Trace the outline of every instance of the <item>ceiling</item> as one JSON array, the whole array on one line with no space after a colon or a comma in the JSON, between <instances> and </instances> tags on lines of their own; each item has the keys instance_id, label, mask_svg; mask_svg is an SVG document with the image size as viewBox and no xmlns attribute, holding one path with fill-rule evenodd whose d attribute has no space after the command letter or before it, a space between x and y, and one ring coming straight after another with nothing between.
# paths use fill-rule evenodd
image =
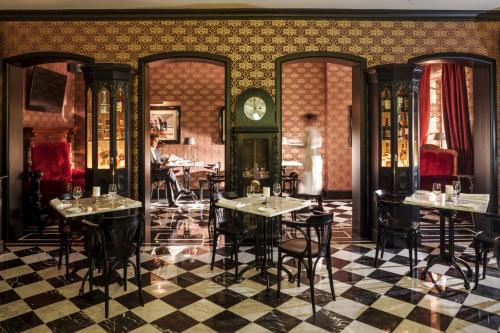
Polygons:
<instances>
[{"instance_id":1,"label":"ceiling","mask_svg":"<svg viewBox=\"0 0 500 333\"><path fill-rule=\"evenodd\" d=\"M82 0L0 0L0 10L43 10L66 9L220 9L245 8L250 9L275 8L297 8L354 9L431 10L470 10L487 11L499 8L499 0L376 0L273 0L244 0L239 2L228 0Z\"/></svg>"}]
</instances>

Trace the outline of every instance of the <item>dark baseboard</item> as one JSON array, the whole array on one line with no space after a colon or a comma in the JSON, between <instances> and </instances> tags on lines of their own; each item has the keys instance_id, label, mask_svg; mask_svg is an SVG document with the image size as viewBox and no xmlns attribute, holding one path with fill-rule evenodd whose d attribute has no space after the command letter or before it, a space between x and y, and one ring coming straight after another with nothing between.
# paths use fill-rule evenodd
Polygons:
<instances>
[{"instance_id":1,"label":"dark baseboard","mask_svg":"<svg viewBox=\"0 0 500 333\"><path fill-rule=\"evenodd\" d=\"M352 199L352 191L348 190L327 190L326 192L325 190L324 197L327 199Z\"/></svg>"},{"instance_id":2,"label":"dark baseboard","mask_svg":"<svg viewBox=\"0 0 500 333\"><path fill-rule=\"evenodd\" d=\"M3 253L5 249L4 245L4 241L2 240L0 240L0 254L1 254Z\"/></svg>"}]
</instances>

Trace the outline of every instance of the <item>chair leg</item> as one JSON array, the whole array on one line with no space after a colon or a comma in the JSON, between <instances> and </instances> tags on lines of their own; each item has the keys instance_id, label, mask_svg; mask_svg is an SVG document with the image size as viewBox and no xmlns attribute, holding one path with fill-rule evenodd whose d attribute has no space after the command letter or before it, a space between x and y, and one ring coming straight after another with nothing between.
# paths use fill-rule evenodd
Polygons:
<instances>
[{"instance_id":1,"label":"chair leg","mask_svg":"<svg viewBox=\"0 0 500 333\"><path fill-rule=\"evenodd\" d=\"M298 260L297 277L297 287L300 287L301 273L301 267L302 261L300 259L296 259Z\"/></svg>"},{"instance_id":2,"label":"chair leg","mask_svg":"<svg viewBox=\"0 0 500 333\"><path fill-rule=\"evenodd\" d=\"M89 288L89 298L92 299L93 285L93 276L94 264L94 260L92 259L90 259L88 276Z\"/></svg>"},{"instance_id":3,"label":"chair leg","mask_svg":"<svg viewBox=\"0 0 500 333\"><path fill-rule=\"evenodd\" d=\"M413 249L412 242L413 236L413 232L409 232L407 235L407 244L409 253L410 269L410 274L414 275L413 274L413 260L412 255Z\"/></svg>"},{"instance_id":4,"label":"chair leg","mask_svg":"<svg viewBox=\"0 0 500 333\"><path fill-rule=\"evenodd\" d=\"M329 279L331 291L333 301L337 300L336 299L334 288L333 277L332 267L331 260L331 256L327 257L329 258L325 258Z\"/></svg>"},{"instance_id":5,"label":"chair leg","mask_svg":"<svg viewBox=\"0 0 500 333\"><path fill-rule=\"evenodd\" d=\"M123 281L124 291L127 291L127 269L128 263L129 262L125 261L123 263Z\"/></svg>"},{"instance_id":6,"label":"chair leg","mask_svg":"<svg viewBox=\"0 0 500 333\"><path fill-rule=\"evenodd\" d=\"M479 243L477 240L474 240L475 256L475 274L474 278L475 282L474 289L478 288L479 273L481 258L482 258L480 250Z\"/></svg>"},{"instance_id":7,"label":"chair leg","mask_svg":"<svg viewBox=\"0 0 500 333\"><path fill-rule=\"evenodd\" d=\"M310 286L311 304L312 302L313 314L317 313L316 312L315 302L314 287L314 275L312 258L309 255L308 262L308 266L307 268Z\"/></svg>"},{"instance_id":8,"label":"chair leg","mask_svg":"<svg viewBox=\"0 0 500 333\"><path fill-rule=\"evenodd\" d=\"M138 288L139 294L139 298L141 306L144 306L143 296L142 289L142 283L140 271L140 255L137 251L136 256L136 261L135 272Z\"/></svg>"},{"instance_id":9,"label":"chair leg","mask_svg":"<svg viewBox=\"0 0 500 333\"><path fill-rule=\"evenodd\" d=\"M414 258L415 266L418 265L418 257L417 253L418 243L418 237L419 233L417 231L414 235Z\"/></svg>"},{"instance_id":10,"label":"chair leg","mask_svg":"<svg viewBox=\"0 0 500 333\"><path fill-rule=\"evenodd\" d=\"M483 252L483 264L482 279L485 279L486 275L487 264L488 260L488 249L484 249Z\"/></svg>"},{"instance_id":11,"label":"chair leg","mask_svg":"<svg viewBox=\"0 0 500 333\"><path fill-rule=\"evenodd\" d=\"M69 255L71 246L71 242L69 241L67 237L65 237L65 262L66 268L65 266L66 273L66 277L69 277Z\"/></svg>"},{"instance_id":12,"label":"chair leg","mask_svg":"<svg viewBox=\"0 0 500 333\"><path fill-rule=\"evenodd\" d=\"M381 259L383 259L383 257L386 245L386 232L385 227L382 232L381 247L382 245L381 250Z\"/></svg>"},{"instance_id":13,"label":"chair leg","mask_svg":"<svg viewBox=\"0 0 500 333\"><path fill-rule=\"evenodd\" d=\"M235 258L235 280L237 283L238 279L238 256L239 246L239 242L237 239L233 239L233 250Z\"/></svg>"},{"instance_id":14,"label":"chair leg","mask_svg":"<svg viewBox=\"0 0 500 333\"><path fill-rule=\"evenodd\" d=\"M278 278L277 287L277 298L280 298L281 286L281 282L282 276L281 278L282 266L282 260L283 260L280 249L278 247L278 261L277 274Z\"/></svg>"},{"instance_id":15,"label":"chair leg","mask_svg":"<svg viewBox=\"0 0 500 333\"><path fill-rule=\"evenodd\" d=\"M61 269L63 254L65 251L65 244L64 240L66 236L65 235L65 234L61 232L60 240L59 255L58 265L58 269Z\"/></svg>"},{"instance_id":16,"label":"chair leg","mask_svg":"<svg viewBox=\"0 0 500 333\"><path fill-rule=\"evenodd\" d=\"M212 252L211 269L212 271L214 267L214 265L216 252L217 246L218 234L214 229L214 235L212 243L213 243Z\"/></svg>"},{"instance_id":17,"label":"chair leg","mask_svg":"<svg viewBox=\"0 0 500 333\"><path fill-rule=\"evenodd\" d=\"M376 250L374 262L374 267L376 268L378 264L378 260L380 245L382 237L381 232L382 234L382 230L379 226L377 233L376 248Z\"/></svg>"},{"instance_id":18,"label":"chair leg","mask_svg":"<svg viewBox=\"0 0 500 333\"><path fill-rule=\"evenodd\" d=\"M108 263L105 262L104 265L103 269L103 273L105 288L105 318L108 318L109 316L109 270Z\"/></svg>"}]
</instances>

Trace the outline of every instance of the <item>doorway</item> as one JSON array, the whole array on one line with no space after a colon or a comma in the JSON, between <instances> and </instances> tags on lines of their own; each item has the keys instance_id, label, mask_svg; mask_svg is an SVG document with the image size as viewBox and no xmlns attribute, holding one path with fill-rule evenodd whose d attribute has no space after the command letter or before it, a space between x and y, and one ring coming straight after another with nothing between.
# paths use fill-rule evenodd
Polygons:
<instances>
[{"instance_id":1,"label":"doorway","mask_svg":"<svg viewBox=\"0 0 500 333\"><path fill-rule=\"evenodd\" d=\"M473 193L490 193L490 211L496 214L498 210L498 192L496 140L496 60L487 57L463 53L438 53L411 58L408 62L428 67L439 74L443 65L458 65L464 68L467 85L467 97L470 114L470 120L473 143L473 165L468 168L474 171L472 175L466 175L472 185ZM437 125L430 122L429 129L438 128L444 128L438 118ZM434 104L439 104L443 98L439 98L440 90L438 81L437 97ZM432 90L435 86L431 85L431 119L433 107L433 94ZM436 143L441 146L447 139L443 135L442 142ZM459 174L465 174L459 170Z\"/></svg>"},{"instance_id":2,"label":"doorway","mask_svg":"<svg viewBox=\"0 0 500 333\"><path fill-rule=\"evenodd\" d=\"M84 120L84 88L83 77L79 71L79 65L95 62L93 58L69 53L47 52L39 52L14 56L3 60L3 102L2 125L3 132L2 141L2 174L8 175L5 203L3 207L3 215L2 238L11 241L17 240L25 230L22 207L23 185L22 177L27 161L27 150L25 136L26 130L30 129L30 138L35 132L42 133L37 137L42 141L46 138L52 140L60 134L60 130L74 131L78 128L72 144L82 148L75 151L71 156L71 174L77 164L83 164L85 152L83 145L85 133ZM60 85L61 91L59 102L55 104L56 96L51 100L43 99L50 93L40 94L41 100L35 96L35 71L41 80L44 78L65 77L65 83ZM53 87L52 93L59 87ZM81 103L74 102L81 99ZM58 109L53 109L54 104Z\"/></svg>"},{"instance_id":3,"label":"doorway","mask_svg":"<svg viewBox=\"0 0 500 333\"><path fill-rule=\"evenodd\" d=\"M203 191L199 191L200 187L208 188L206 184L199 182L199 178L205 178L207 171L206 167L220 162L220 173L228 175L230 171L228 141L229 135L230 103L230 71L231 63L228 58L207 53L189 52L173 52L149 56L139 60L140 81L139 86L140 133L139 138L139 197L144 202L146 223L146 242L160 242L165 236L152 235L152 203L156 203L151 194L158 190L151 181L151 155L150 142L151 134L159 135L159 145L157 149L162 156L195 162L197 166L190 168L188 178L178 177L184 188L189 187L198 196L203 195ZM171 129L162 117L164 113L171 113L178 117L177 128ZM178 176L182 173L173 168ZM160 194L166 193L162 188Z\"/></svg>"},{"instance_id":4,"label":"doorway","mask_svg":"<svg viewBox=\"0 0 500 333\"><path fill-rule=\"evenodd\" d=\"M276 98L278 122L282 135L280 145L280 159L287 173L295 169L288 169L288 164L297 165L296 170L300 174L303 168L300 164L303 152L295 143L301 142L305 125L302 116L309 112L318 115L317 127L323 138L322 154L323 158L323 189L325 198L338 205L337 209L343 210L347 220L352 220L352 227L349 227L353 239L368 238L370 233L367 212L367 177L368 167L366 139L367 138L365 74L366 60L356 56L331 52L309 52L284 56L276 60ZM347 199L346 204L342 204L341 199Z\"/></svg>"}]
</instances>

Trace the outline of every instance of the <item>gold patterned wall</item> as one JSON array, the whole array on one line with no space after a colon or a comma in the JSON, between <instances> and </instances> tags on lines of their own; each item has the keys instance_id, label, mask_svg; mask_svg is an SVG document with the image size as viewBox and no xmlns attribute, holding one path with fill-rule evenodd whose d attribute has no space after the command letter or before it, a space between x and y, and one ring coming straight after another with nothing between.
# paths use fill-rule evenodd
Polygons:
<instances>
[{"instance_id":1,"label":"gold patterned wall","mask_svg":"<svg viewBox=\"0 0 500 333\"><path fill-rule=\"evenodd\" d=\"M240 92L249 87L262 87L275 95L275 59L280 56L305 51L332 51L352 54L366 58L369 66L385 63L402 63L415 56L439 52L465 52L483 55L499 60L499 40L500 22L401 21L329 20L310 19L306 20L190 20L134 21L1 22L1 51L5 57L35 51L60 51L76 53L94 57L99 62L122 62L137 67L138 58L156 53L174 51L201 51L227 56L232 60L232 105ZM137 116L137 94L134 94L134 111ZM500 66L497 66L497 81L500 88Z\"/></svg>"}]
</instances>

